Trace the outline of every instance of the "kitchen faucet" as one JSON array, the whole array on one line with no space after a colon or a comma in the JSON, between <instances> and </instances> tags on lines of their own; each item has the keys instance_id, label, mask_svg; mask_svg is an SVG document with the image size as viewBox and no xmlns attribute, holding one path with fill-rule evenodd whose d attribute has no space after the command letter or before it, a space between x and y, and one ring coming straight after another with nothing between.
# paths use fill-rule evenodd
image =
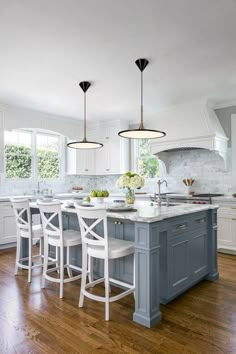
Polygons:
<instances>
[{"instance_id":1,"label":"kitchen faucet","mask_svg":"<svg viewBox=\"0 0 236 354\"><path fill-rule=\"evenodd\" d=\"M38 195L41 194L40 184L43 184L45 182L43 181L38 181L37 186L37 191L36 191Z\"/></svg>"},{"instance_id":2,"label":"kitchen faucet","mask_svg":"<svg viewBox=\"0 0 236 354\"><path fill-rule=\"evenodd\" d=\"M168 184L166 180L162 180L161 182L160 178L157 183L158 185L158 196L157 196L156 192L154 196L159 207L160 205L161 207L161 186L164 182L165 183L167 188Z\"/></svg>"}]
</instances>

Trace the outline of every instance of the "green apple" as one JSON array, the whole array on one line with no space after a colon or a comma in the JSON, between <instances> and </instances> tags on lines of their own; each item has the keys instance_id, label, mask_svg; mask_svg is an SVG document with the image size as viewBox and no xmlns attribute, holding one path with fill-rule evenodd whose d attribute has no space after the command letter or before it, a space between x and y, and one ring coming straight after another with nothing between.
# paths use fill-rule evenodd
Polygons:
<instances>
[{"instance_id":1,"label":"green apple","mask_svg":"<svg viewBox=\"0 0 236 354\"><path fill-rule=\"evenodd\" d=\"M97 197L98 195L97 196L97 191L93 190L90 192L90 196L93 197Z\"/></svg>"},{"instance_id":2,"label":"green apple","mask_svg":"<svg viewBox=\"0 0 236 354\"><path fill-rule=\"evenodd\" d=\"M105 197L109 197L109 192L106 190L103 191L103 196Z\"/></svg>"},{"instance_id":3,"label":"green apple","mask_svg":"<svg viewBox=\"0 0 236 354\"><path fill-rule=\"evenodd\" d=\"M88 197L85 199L85 203L86 202L90 203L91 200L90 197Z\"/></svg>"},{"instance_id":4,"label":"green apple","mask_svg":"<svg viewBox=\"0 0 236 354\"><path fill-rule=\"evenodd\" d=\"M103 192L101 191L97 191L97 197L103 197Z\"/></svg>"}]
</instances>

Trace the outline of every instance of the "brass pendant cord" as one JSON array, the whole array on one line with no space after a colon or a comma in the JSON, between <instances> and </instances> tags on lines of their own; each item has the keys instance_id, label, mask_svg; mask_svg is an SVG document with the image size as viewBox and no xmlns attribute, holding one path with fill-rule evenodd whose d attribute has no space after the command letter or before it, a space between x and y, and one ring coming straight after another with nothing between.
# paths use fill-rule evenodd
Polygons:
<instances>
[{"instance_id":1,"label":"brass pendant cord","mask_svg":"<svg viewBox=\"0 0 236 354\"><path fill-rule=\"evenodd\" d=\"M141 71L141 122L139 128L140 129L144 129L143 118L143 71Z\"/></svg>"},{"instance_id":2,"label":"brass pendant cord","mask_svg":"<svg viewBox=\"0 0 236 354\"><path fill-rule=\"evenodd\" d=\"M86 92L84 92L84 137L83 141L85 142L87 141L86 134Z\"/></svg>"}]
</instances>

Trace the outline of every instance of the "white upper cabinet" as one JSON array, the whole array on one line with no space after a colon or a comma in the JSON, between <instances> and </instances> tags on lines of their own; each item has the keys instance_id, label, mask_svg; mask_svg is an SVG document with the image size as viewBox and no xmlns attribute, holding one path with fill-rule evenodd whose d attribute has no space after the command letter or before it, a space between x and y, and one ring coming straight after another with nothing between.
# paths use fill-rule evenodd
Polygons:
<instances>
[{"instance_id":1,"label":"white upper cabinet","mask_svg":"<svg viewBox=\"0 0 236 354\"><path fill-rule=\"evenodd\" d=\"M95 126L88 130L88 140L102 143L104 147L93 150L78 150L67 148L67 174L72 174L89 175L96 174L100 175L119 174L126 173L129 169L129 141L118 136L119 131L128 127L121 126L120 122L115 122L114 124L110 125L106 123Z\"/></svg>"},{"instance_id":2,"label":"white upper cabinet","mask_svg":"<svg viewBox=\"0 0 236 354\"><path fill-rule=\"evenodd\" d=\"M121 173L120 170L121 160L122 158L120 152L120 147L121 143L118 141L106 140L101 142L104 144L103 148L97 150L96 153L96 173L99 174L117 174Z\"/></svg>"},{"instance_id":3,"label":"white upper cabinet","mask_svg":"<svg viewBox=\"0 0 236 354\"><path fill-rule=\"evenodd\" d=\"M66 173L69 175L94 175L96 171L95 170L95 151L93 150L78 150L66 147L67 157L67 169Z\"/></svg>"}]
</instances>

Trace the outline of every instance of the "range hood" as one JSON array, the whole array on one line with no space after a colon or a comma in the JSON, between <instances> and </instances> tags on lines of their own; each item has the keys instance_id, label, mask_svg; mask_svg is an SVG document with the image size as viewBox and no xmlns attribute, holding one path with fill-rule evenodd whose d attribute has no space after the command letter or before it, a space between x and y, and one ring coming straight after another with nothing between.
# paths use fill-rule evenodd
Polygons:
<instances>
[{"instance_id":1,"label":"range hood","mask_svg":"<svg viewBox=\"0 0 236 354\"><path fill-rule=\"evenodd\" d=\"M151 151L160 158L161 152L169 152L174 150L201 149L207 149L213 151L222 156L222 157L226 163L227 145L228 139L213 109L205 103L192 103L190 104L178 105L168 110L158 113L156 118L158 127L166 132L166 136L160 140L151 141ZM155 128L155 123L152 123L152 127Z\"/></svg>"}]
</instances>

